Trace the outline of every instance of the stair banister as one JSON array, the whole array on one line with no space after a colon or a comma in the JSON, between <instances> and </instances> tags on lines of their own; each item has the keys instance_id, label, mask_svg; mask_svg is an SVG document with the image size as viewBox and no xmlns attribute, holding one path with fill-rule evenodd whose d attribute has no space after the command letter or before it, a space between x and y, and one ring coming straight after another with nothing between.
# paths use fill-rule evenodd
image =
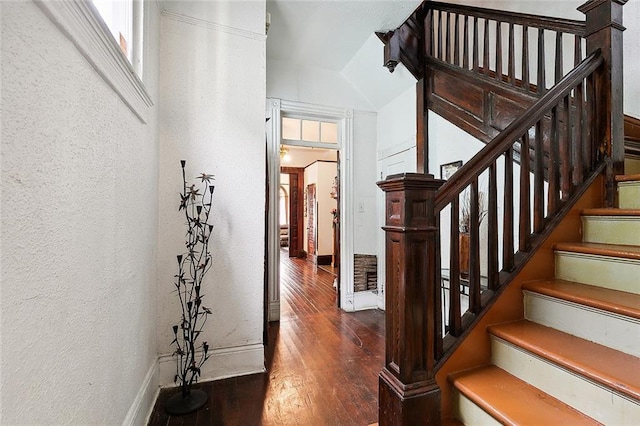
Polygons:
<instances>
[{"instance_id":1,"label":"stair banister","mask_svg":"<svg viewBox=\"0 0 640 426\"><path fill-rule=\"evenodd\" d=\"M581 193L602 169L602 160L606 155L609 178L623 167L620 152L624 153L622 133L622 53L622 8L626 0L591 0L580 8L587 16L586 23L550 18L548 29L544 18L528 19L529 15L501 12L426 1L395 31L378 35L385 44L385 64L391 71L400 62L417 78L417 174L394 175L379 184L386 194L386 210L387 291L386 360L380 378L379 424L383 425L440 424L440 390L435 380L435 374L466 329L500 287L506 284L555 226ZM430 65L439 61L441 69L454 66L464 68L461 75L485 85L490 80L510 87L505 93L526 93L525 98L538 97L529 110L515 119L453 177L446 184L428 174L427 116L431 103ZM489 288L481 292L477 259L470 262L470 310L460 318L459 301L449 308L449 333L442 336L442 297L440 269L440 212L448 203L458 210L461 192L468 186L472 201L478 198L478 176L485 171L489 171L490 234L497 233L496 160L503 155L505 164L505 204L514 205L512 182L515 141L527 150L520 152L521 169L520 188L526 199L519 199L520 239L518 246L513 242L513 208L504 208L503 272L497 272L497 253L490 253ZM538 28L538 54L544 52L544 30L556 31L556 63L551 74L557 84L547 92L543 66L538 65L538 85L515 79L513 57L513 24L521 21L526 34L528 27ZM487 53L488 39L478 39L478 14L489 19L508 24L508 75L502 75L502 69L489 70ZM574 33L575 39L575 69L562 78L562 31ZM528 49L523 50L522 76L529 76ZM469 51L469 41L485 44L483 59L478 57L477 47ZM462 61L460 55L459 23L465 23ZM534 176L533 205L529 205L529 171ZM478 237L472 235L472 255L478 257ZM586 40L587 59L580 63L584 36ZM455 295L459 280L452 275L451 295ZM435 10L448 8L456 13L444 16ZM451 239L458 239L457 225L451 226ZM471 223L478 226L478 216L472 213ZM497 252L497 242L492 239L489 244ZM447 28L446 37L441 34L440 28ZM549 191L544 190L544 181L548 181ZM501 90L494 82L491 90ZM452 250L457 250L457 243L451 243ZM452 259L452 274L457 270ZM499 41L495 49L502 51ZM545 191L550 197L544 202Z\"/></svg>"}]
</instances>

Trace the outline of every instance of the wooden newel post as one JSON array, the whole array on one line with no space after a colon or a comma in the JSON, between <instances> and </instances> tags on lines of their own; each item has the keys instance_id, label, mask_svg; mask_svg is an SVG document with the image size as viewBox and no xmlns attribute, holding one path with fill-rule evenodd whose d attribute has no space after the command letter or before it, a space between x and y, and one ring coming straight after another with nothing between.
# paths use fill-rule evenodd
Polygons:
<instances>
[{"instance_id":1,"label":"wooden newel post","mask_svg":"<svg viewBox=\"0 0 640 426\"><path fill-rule=\"evenodd\" d=\"M615 174L624 174L623 74L623 33L625 29L623 25L623 7L628 0L590 0L577 9L586 15L586 29L587 55L600 48L605 61L604 74L596 82L598 93L601 98L598 103L599 131L594 142L599 143L609 158L607 166L607 186L606 197L608 206L614 206L616 194L614 179Z\"/></svg>"},{"instance_id":2,"label":"wooden newel post","mask_svg":"<svg viewBox=\"0 0 640 426\"><path fill-rule=\"evenodd\" d=\"M440 284L436 282L436 246L438 230L434 214L434 199L436 191L445 182L427 174L406 173L390 176L378 185L386 194L385 220L386 246L386 346L385 365L379 376L379 425L440 425L440 390L435 380L435 368L436 354L441 346L441 311Z\"/></svg>"}]
</instances>

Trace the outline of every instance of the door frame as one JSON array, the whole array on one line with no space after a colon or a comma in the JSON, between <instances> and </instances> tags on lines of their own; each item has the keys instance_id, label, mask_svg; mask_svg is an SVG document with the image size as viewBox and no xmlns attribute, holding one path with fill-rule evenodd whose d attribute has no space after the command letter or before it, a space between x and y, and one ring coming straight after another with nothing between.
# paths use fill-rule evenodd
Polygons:
<instances>
[{"instance_id":1,"label":"door frame","mask_svg":"<svg viewBox=\"0 0 640 426\"><path fill-rule=\"evenodd\" d=\"M280 159L281 123L282 115L290 114L313 119L328 119L338 123L341 137L337 148L340 160L340 204L339 208L341 224L340 229L340 249L341 253L339 290L341 308L347 311L355 311L353 274L354 262L354 233L355 225L353 185L353 166L352 162L354 133L353 126L353 110L301 103L272 98L266 100L266 115L272 119L267 122L268 173L270 182L273 182L272 188L280 188ZM269 199L269 217L267 245L268 269L268 283L269 300L268 313L269 321L278 321L280 317L280 281L279 270L280 252L279 247L278 194L271 190L268 195Z\"/></svg>"}]
</instances>

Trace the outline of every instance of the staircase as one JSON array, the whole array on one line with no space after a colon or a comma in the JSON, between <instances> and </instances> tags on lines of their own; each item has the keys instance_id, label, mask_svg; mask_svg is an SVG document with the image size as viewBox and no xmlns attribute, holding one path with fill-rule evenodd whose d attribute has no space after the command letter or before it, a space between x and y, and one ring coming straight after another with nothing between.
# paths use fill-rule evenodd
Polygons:
<instances>
[{"instance_id":1,"label":"staircase","mask_svg":"<svg viewBox=\"0 0 640 426\"><path fill-rule=\"evenodd\" d=\"M583 243L563 243L554 245L556 279L523 283L524 320L490 326L487 330L491 338L491 364L450 375L449 380L454 388L452 405L455 417L465 424L595 424L626 425L637 424L640 418L640 175L619 177L619 209L589 209L582 212Z\"/></svg>"},{"instance_id":2,"label":"staircase","mask_svg":"<svg viewBox=\"0 0 640 426\"><path fill-rule=\"evenodd\" d=\"M625 0L589 0L578 8L585 18L584 22L425 0L399 28L378 35L385 45L384 62L391 72L401 62L416 79L416 173L396 174L377 184L385 192L386 298L386 358L380 377L379 420L381 425L441 424L445 422L521 424L633 424L640 415L640 176L623 176L625 165L622 90L622 10ZM429 147L447 141L429 140L428 114L437 114L487 144L445 182L429 174ZM466 198L473 207L486 200L485 210L469 208L468 247L461 248L459 224ZM460 253L469 250L464 289L462 293ZM582 209L582 243L550 243L578 240L579 219L576 205ZM442 284L445 270L448 283L445 295Z\"/></svg>"}]
</instances>

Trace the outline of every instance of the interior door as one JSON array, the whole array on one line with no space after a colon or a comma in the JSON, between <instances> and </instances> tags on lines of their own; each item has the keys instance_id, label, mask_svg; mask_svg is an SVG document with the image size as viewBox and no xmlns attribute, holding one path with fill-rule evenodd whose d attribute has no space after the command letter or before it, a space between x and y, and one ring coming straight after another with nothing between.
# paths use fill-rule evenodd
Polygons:
<instances>
[{"instance_id":1,"label":"interior door","mask_svg":"<svg viewBox=\"0 0 640 426\"><path fill-rule=\"evenodd\" d=\"M316 225L315 220L317 212L316 211L317 207L316 202L316 184L311 184L307 186L307 232L308 255L313 257L315 261L316 253L316 243L317 239L316 232Z\"/></svg>"}]
</instances>

